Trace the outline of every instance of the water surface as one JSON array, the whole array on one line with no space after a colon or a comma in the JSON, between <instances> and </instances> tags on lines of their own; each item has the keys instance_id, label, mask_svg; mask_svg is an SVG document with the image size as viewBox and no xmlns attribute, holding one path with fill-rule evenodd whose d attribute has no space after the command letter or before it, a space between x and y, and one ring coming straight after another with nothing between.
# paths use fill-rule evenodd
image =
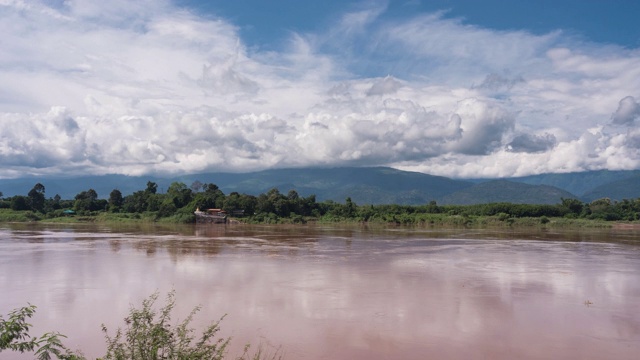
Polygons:
<instances>
[{"instance_id":1,"label":"water surface","mask_svg":"<svg viewBox=\"0 0 640 360\"><path fill-rule=\"evenodd\" d=\"M177 317L183 317L196 305L203 306L195 326L200 327L227 314L222 323L223 335L233 336L231 353L237 354L246 342L282 348L287 359L561 359L636 359L640 351L640 233L632 230L548 231L533 229L517 230L419 229L312 226L151 226L125 227L0 224L0 314L29 303L39 306L33 321L35 333L56 330L70 336L65 343L95 359L105 351L100 323L115 331L130 308L157 290L163 295L175 288L178 302ZM3 352L0 358L17 359L31 358Z\"/></svg>"}]
</instances>

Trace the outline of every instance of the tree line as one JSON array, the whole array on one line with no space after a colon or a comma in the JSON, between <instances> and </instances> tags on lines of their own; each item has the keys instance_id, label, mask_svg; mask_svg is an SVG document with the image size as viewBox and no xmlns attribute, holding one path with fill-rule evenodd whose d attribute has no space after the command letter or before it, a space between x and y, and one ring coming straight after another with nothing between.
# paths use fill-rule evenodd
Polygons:
<instances>
[{"instance_id":1,"label":"tree line","mask_svg":"<svg viewBox=\"0 0 640 360\"><path fill-rule=\"evenodd\" d=\"M588 203L575 199L563 199L556 205L497 203L470 205L439 205L434 201L424 205L358 205L349 198L342 203L329 200L318 203L314 194L303 198L294 189L285 194L274 188L257 196L232 192L226 196L214 183L204 184L197 181L189 186L181 182L173 182L164 193L158 193L158 184L148 181L145 188L125 196L117 189L112 190L106 199L100 198L94 189L83 190L72 199L63 199L58 195L49 198L45 197L45 186L38 182L27 194L3 198L0 191L0 208L9 208L16 211L29 211L36 217L54 217L75 215L95 215L101 213L128 214L150 216L157 220L164 219L168 221L189 223L195 221L194 211L215 208L222 209L232 216L244 217L244 221L258 223L277 223L282 222L303 223L309 220L375 222L414 224L429 222L435 216L474 217L495 217L501 220L520 218L560 217L578 219L593 219L609 221L629 221L638 220L640 216L640 199L613 201L607 198L599 199Z\"/></svg>"}]
</instances>

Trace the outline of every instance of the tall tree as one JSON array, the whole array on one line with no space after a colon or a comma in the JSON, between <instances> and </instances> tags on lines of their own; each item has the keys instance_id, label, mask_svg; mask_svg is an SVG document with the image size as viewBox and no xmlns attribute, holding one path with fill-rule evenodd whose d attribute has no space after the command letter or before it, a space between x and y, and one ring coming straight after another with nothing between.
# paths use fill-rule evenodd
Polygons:
<instances>
[{"instance_id":1,"label":"tall tree","mask_svg":"<svg viewBox=\"0 0 640 360\"><path fill-rule=\"evenodd\" d=\"M45 200L45 186L40 183L38 183L29 191L28 196L29 200L29 204L32 210L41 212L44 210Z\"/></svg>"},{"instance_id":2,"label":"tall tree","mask_svg":"<svg viewBox=\"0 0 640 360\"><path fill-rule=\"evenodd\" d=\"M178 209L183 207L189 203L192 199L192 193L191 189L187 188L186 184L179 182L173 182L169 187L167 191L167 200L171 201Z\"/></svg>"},{"instance_id":3,"label":"tall tree","mask_svg":"<svg viewBox=\"0 0 640 360\"><path fill-rule=\"evenodd\" d=\"M192 191L197 193L198 192L204 188L204 184L199 181L200 180L196 180L191 184L190 189L191 187Z\"/></svg>"},{"instance_id":4,"label":"tall tree","mask_svg":"<svg viewBox=\"0 0 640 360\"><path fill-rule=\"evenodd\" d=\"M121 210L124 200L122 194L118 189L114 189L110 194L108 202L109 211L112 212L118 212Z\"/></svg>"},{"instance_id":5,"label":"tall tree","mask_svg":"<svg viewBox=\"0 0 640 360\"><path fill-rule=\"evenodd\" d=\"M125 212L136 213L141 213L148 210L149 204L149 197L154 196L146 191L142 191L137 191L132 194L125 197L123 203L123 208Z\"/></svg>"},{"instance_id":6,"label":"tall tree","mask_svg":"<svg viewBox=\"0 0 640 360\"><path fill-rule=\"evenodd\" d=\"M584 205L580 200L571 198L561 198L561 205L566 208L570 212L576 215L580 215L584 207Z\"/></svg>"},{"instance_id":7,"label":"tall tree","mask_svg":"<svg viewBox=\"0 0 640 360\"><path fill-rule=\"evenodd\" d=\"M344 215L347 217L352 217L355 215L357 207L350 197L347 197L345 200L345 211Z\"/></svg>"},{"instance_id":8,"label":"tall tree","mask_svg":"<svg viewBox=\"0 0 640 360\"><path fill-rule=\"evenodd\" d=\"M151 194L156 194L158 185L154 182L148 181L147 184L147 188L146 186L145 192Z\"/></svg>"},{"instance_id":9,"label":"tall tree","mask_svg":"<svg viewBox=\"0 0 640 360\"><path fill-rule=\"evenodd\" d=\"M101 210L101 206L103 208L98 200L98 196L97 192L93 189L86 190L88 191L83 191L75 196L75 200L74 207L76 211L83 211L81 210L90 211L94 211Z\"/></svg>"}]
</instances>

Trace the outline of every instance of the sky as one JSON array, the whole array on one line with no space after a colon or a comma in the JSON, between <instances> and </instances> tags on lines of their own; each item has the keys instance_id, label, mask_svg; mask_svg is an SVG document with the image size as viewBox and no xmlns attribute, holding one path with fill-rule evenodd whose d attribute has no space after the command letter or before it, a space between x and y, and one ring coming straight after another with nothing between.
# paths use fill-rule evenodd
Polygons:
<instances>
[{"instance_id":1,"label":"sky","mask_svg":"<svg viewBox=\"0 0 640 360\"><path fill-rule=\"evenodd\" d=\"M368 1L226 0L0 0L0 154L0 178L113 174L166 176L210 172L239 172L298 167L383 166L457 178L502 177L608 169L640 169L640 1L559 0L520 1L516 0L374 0Z\"/></svg>"}]
</instances>

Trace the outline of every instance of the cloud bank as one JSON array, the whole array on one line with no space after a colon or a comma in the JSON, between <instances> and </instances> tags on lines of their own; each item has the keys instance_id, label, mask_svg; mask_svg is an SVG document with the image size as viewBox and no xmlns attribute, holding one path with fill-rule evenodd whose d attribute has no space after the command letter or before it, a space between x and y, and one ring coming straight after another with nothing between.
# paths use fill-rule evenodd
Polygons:
<instances>
[{"instance_id":1,"label":"cloud bank","mask_svg":"<svg viewBox=\"0 0 640 360\"><path fill-rule=\"evenodd\" d=\"M246 47L234 23L210 14L203 16L165 0L103 1L78 0L55 2L0 0L0 156L0 176L107 174L172 174L214 171L250 171L276 167L382 165L454 177L509 176L602 169L640 169L640 103L640 50L583 42L559 32L539 36L522 31L494 31L443 18L442 14L420 14L401 22L383 19L385 5L377 3L338 17L324 33L293 33L279 51L261 51Z\"/></svg>"}]
</instances>

